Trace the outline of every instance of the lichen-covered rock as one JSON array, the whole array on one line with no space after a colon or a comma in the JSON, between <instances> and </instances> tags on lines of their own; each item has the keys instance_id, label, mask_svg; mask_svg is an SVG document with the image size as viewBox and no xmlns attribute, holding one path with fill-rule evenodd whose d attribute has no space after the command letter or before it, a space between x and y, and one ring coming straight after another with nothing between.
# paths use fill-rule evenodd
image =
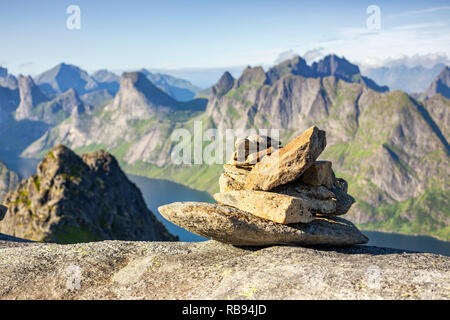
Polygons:
<instances>
[{"instance_id":1,"label":"lichen-covered rock","mask_svg":"<svg viewBox=\"0 0 450 320\"><path fill-rule=\"evenodd\" d=\"M4 202L9 207L4 220L0 222L0 232L13 236L32 240L62 243L72 243L93 241L109 239L132 240L176 240L156 218L147 207L140 191L126 176L113 156L104 151L100 151L86 154L81 158L69 149L60 145L53 148L38 165L37 174L21 182L16 190L8 194Z\"/></svg>"},{"instance_id":2,"label":"lichen-covered rock","mask_svg":"<svg viewBox=\"0 0 450 320\"><path fill-rule=\"evenodd\" d=\"M291 246L275 246L264 248L243 248L212 241L196 243L170 242L140 242L106 241L85 244L63 245L34 243L2 242L0 234L0 299L162 299L175 300L232 299L245 300L264 299L270 300L303 299L388 299L397 300L420 299L435 299L448 300L450 289L450 258L440 255L366 246L354 246L336 249L310 248Z\"/></svg>"},{"instance_id":3,"label":"lichen-covered rock","mask_svg":"<svg viewBox=\"0 0 450 320\"><path fill-rule=\"evenodd\" d=\"M177 202L157 208L161 214L168 220L196 234L226 243L237 245L261 246L279 244L316 245L331 245L338 246L365 243L369 240L352 224L344 219L320 217L309 223L303 224L302 223L285 225L259 218L251 214L229 206L196 202Z\"/></svg>"},{"instance_id":4,"label":"lichen-covered rock","mask_svg":"<svg viewBox=\"0 0 450 320\"><path fill-rule=\"evenodd\" d=\"M324 131L320 130L314 125L282 148L277 150L269 156L264 157L261 161L257 163L247 177L245 188L247 190L262 190L266 191L295 180L303 174L314 162L326 146L326 135Z\"/></svg>"},{"instance_id":5,"label":"lichen-covered rock","mask_svg":"<svg viewBox=\"0 0 450 320\"><path fill-rule=\"evenodd\" d=\"M218 202L222 204L234 207L252 214L258 217L283 224L298 223L307 223L314 220L312 213L312 205L308 200L270 192L258 191L251 191L243 190L241 191L234 191L214 194L214 199Z\"/></svg>"}]
</instances>

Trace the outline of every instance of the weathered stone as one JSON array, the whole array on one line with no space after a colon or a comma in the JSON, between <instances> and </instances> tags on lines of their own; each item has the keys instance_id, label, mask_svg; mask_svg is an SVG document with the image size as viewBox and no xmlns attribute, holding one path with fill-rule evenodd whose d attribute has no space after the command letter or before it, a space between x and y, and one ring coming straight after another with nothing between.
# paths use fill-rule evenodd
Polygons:
<instances>
[{"instance_id":1,"label":"weathered stone","mask_svg":"<svg viewBox=\"0 0 450 320\"><path fill-rule=\"evenodd\" d=\"M226 173L222 173L220 177L219 178L219 186L220 192L226 192L238 190L242 190L243 189L243 185L239 183Z\"/></svg>"},{"instance_id":2,"label":"weathered stone","mask_svg":"<svg viewBox=\"0 0 450 320\"><path fill-rule=\"evenodd\" d=\"M296 197L303 196L310 198L313 198L319 200L329 200L335 198L335 194L326 188L322 186L316 186L304 185L297 180L292 182L275 188L270 191L273 192L284 194Z\"/></svg>"},{"instance_id":3,"label":"weathered stone","mask_svg":"<svg viewBox=\"0 0 450 320\"><path fill-rule=\"evenodd\" d=\"M250 154L257 153L270 148L278 149L282 143L267 136L253 135L245 138L241 138L236 140L235 147L235 153L233 159L240 162L244 162Z\"/></svg>"},{"instance_id":4,"label":"weathered stone","mask_svg":"<svg viewBox=\"0 0 450 320\"><path fill-rule=\"evenodd\" d=\"M281 224L298 223L307 223L313 221L312 210L310 202L308 200L270 192L258 191L250 191L245 190L241 191L236 191L214 194L214 199L221 204L232 206L244 211L248 212L258 217L273 221Z\"/></svg>"},{"instance_id":5,"label":"weathered stone","mask_svg":"<svg viewBox=\"0 0 450 320\"><path fill-rule=\"evenodd\" d=\"M6 214L6 213L8 209L6 206L0 204L0 222L3 219Z\"/></svg>"},{"instance_id":6,"label":"weathered stone","mask_svg":"<svg viewBox=\"0 0 450 320\"><path fill-rule=\"evenodd\" d=\"M284 147L277 150L269 156L264 157L261 162L256 164L248 176L245 187L246 190L270 190L276 187L290 182L296 179L304 173L317 158L324 149L326 145L326 136L325 131L320 130L314 126L307 130Z\"/></svg>"},{"instance_id":7,"label":"weathered stone","mask_svg":"<svg viewBox=\"0 0 450 320\"><path fill-rule=\"evenodd\" d=\"M275 149L272 147L265 149L258 152L248 154L245 159L245 161L241 161L238 159L240 159L236 151L233 157L233 160L231 160L226 164L228 164L240 167L250 167L254 166L257 162L261 161L266 155L269 155L273 153Z\"/></svg>"},{"instance_id":8,"label":"weathered stone","mask_svg":"<svg viewBox=\"0 0 450 320\"><path fill-rule=\"evenodd\" d=\"M300 223L287 225L275 223L255 216L244 211L228 206L196 202L176 202L158 208L159 212L167 219L181 227L199 235L226 243L237 245L262 246L280 244L315 245L348 245L365 243L369 240L350 222L336 217L331 218L321 217L307 224Z\"/></svg>"},{"instance_id":9,"label":"weathered stone","mask_svg":"<svg viewBox=\"0 0 450 320\"><path fill-rule=\"evenodd\" d=\"M66 299L73 300L131 300L135 299L158 300L195 300L214 299L247 300L346 299L386 299L390 300L429 299L448 300L450 287L449 256L362 245L337 248L286 246L274 246L258 248L237 247L215 241L193 242L102 241L82 244L66 245L4 241L0 234L0 298L6 300ZM69 290L67 270L68 265L76 265L82 273L80 290ZM180 309L168 310L168 318L179 318Z\"/></svg>"},{"instance_id":10,"label":"weathered stone","mask_svg":"<svg viewBox=\"0 0 450 320\"><path fill-rule=\"evenodd\" d=\"M341 190L342 192L347 193L348 191L348 184L344 179L340 178L336 178L334 182L334 186Z\"/></svg>"},{"instance_id":11,"label":"weathered stone","mask_svg":"<svg viewBox=\"0 0 450 320\"><path fill-rule=\"evenodd\" d=\"M223 167L224 171L221 175L219 179L219 186L221 192L225 192L237 190L242 190L245 184L246 178L249 172L250 168L246 167L239 167L229 164L225 164Z\"/></svg>"},{"instance_id":12,"label":"weathered stone","mask_svg":"<svg viewBox=\"0 0 450 320\"><path fill-rule=\"evenodd\" d=\"M329 189L332 187L335 179L335 176L332 169L332 162L328 161L316 161L299 177L299 181L305 184L316 186L324 186Z\"/></svg>"},{"instance_id":13,"label":"weathered stone","mask_svg":"<svg viewBox=\"0 0 450 320\"><path fill-rule=\"evenodd\" d=\"M228 164L224 164L223 167L224 172L232 177L236 180L243 184L245 184L246 178L251 169L252 168L244 167L238 167L234 165Z\"/></svg>"},{"instance_id":14,"label":"weathered stone","mask_svg":"<svg viewBox=\"0 0 450 320\"><path fill-rule=\"evenodd\" d=\"M334 214L337 215L343 215L347 213L355 201L355 199L350 195L343 191L338 187L333 186L331 190L336 196L336 210Z\"/></svg>"}]
</instances>

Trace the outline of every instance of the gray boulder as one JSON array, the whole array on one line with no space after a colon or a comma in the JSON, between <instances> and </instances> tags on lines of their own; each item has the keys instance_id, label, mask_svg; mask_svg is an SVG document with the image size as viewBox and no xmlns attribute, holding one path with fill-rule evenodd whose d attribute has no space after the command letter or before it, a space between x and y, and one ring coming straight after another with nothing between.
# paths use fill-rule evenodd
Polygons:
<instances>
[{"instance_id":1,"label":"gray boulder","mask_svg":"<svg viewBox=\"0 0 450 320\"><path fill-rule=\"evenodd\" d=\"M197 202L176 202L158 208L159 212L168 220L196 234L226 243L237 245L262 246L280 244L311 245L328 245L341 246L367 243L368 239L350 222L336 217L317 217L314 221L305 224L300 223L284 225L260 218L246 212L230 206Z\"/></svg>"}]
</instances>

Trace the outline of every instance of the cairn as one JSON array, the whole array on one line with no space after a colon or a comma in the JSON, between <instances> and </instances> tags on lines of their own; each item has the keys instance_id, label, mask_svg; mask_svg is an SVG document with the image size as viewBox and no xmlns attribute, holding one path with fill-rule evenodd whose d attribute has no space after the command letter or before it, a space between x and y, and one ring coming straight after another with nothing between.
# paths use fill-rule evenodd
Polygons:
<instances>
[{"instance_id":1,"label":"cairn","mask_svg":"<svg viewBox=\"0 0 450 320\"><path fill-rule=\"evenodd\" d=\"M347 245L367 243L368 239L350 222L339 217L347 212L355 201L347 192L347 183L344 179L336 178L330 161L316 161L326 145L326 133L313 126L282 148L280 142L269 137L259 136L250 136L236 141L233 158L223 166L224 171L219 179L220 192L213 195L218 204L194 202L177 202L157 208L166 219L192 232L208 238L231 244L259 246L279 244L318 245Z\"/></svg>"}]
</instances>

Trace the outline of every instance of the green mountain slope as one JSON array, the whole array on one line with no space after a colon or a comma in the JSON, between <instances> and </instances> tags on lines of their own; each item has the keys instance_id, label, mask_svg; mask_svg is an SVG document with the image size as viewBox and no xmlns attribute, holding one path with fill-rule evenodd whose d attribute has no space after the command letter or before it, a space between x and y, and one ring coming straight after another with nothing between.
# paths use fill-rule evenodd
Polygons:
<instances>
[{"instance_id":1,"label":"green mountain slope","mask_svg":"<svg viewBox=\"0 0 450 320\"><path fill-rule=\"evenodd\" d=\"M206 111L190 107L168 106L152 102L152 95L139 86L124 81L114 101L90 114L85 114L77 119L70 117L33 144L23 154L29 156L40 156L57 143L63 143L80 152L104 148L116 156L128 172L159 178L171 179L198 189L214 192L218 190L219 165L196 165L176 166L172 160L177 142L171 140L171 133L179 127L193 132L196 120L201 122L204 129L216 128L221 132L231 129L279 129L281 141L285 143L312 125L316 125L327 132L328 145L321 159L333 160L333 167L337 175L349 181L349 191L358 201L349 213L349 218L363 228L409 233L428 234L450 241L449 180L450 174L448 137L449 129L448 112L449 100L439 95L424 102L417 101L402 91L387 92L353 73L358 69L341 62L342 68L333 69L334 75L326 75L328 58L316 66L325 76L312 76L295 74L308 70L298 59L292 63L285 63L265 72L259 67L246 69L238 80L226 73L212 89ZM351 79L341 76L351 74Z\"/></svg>"}]
</instances>

